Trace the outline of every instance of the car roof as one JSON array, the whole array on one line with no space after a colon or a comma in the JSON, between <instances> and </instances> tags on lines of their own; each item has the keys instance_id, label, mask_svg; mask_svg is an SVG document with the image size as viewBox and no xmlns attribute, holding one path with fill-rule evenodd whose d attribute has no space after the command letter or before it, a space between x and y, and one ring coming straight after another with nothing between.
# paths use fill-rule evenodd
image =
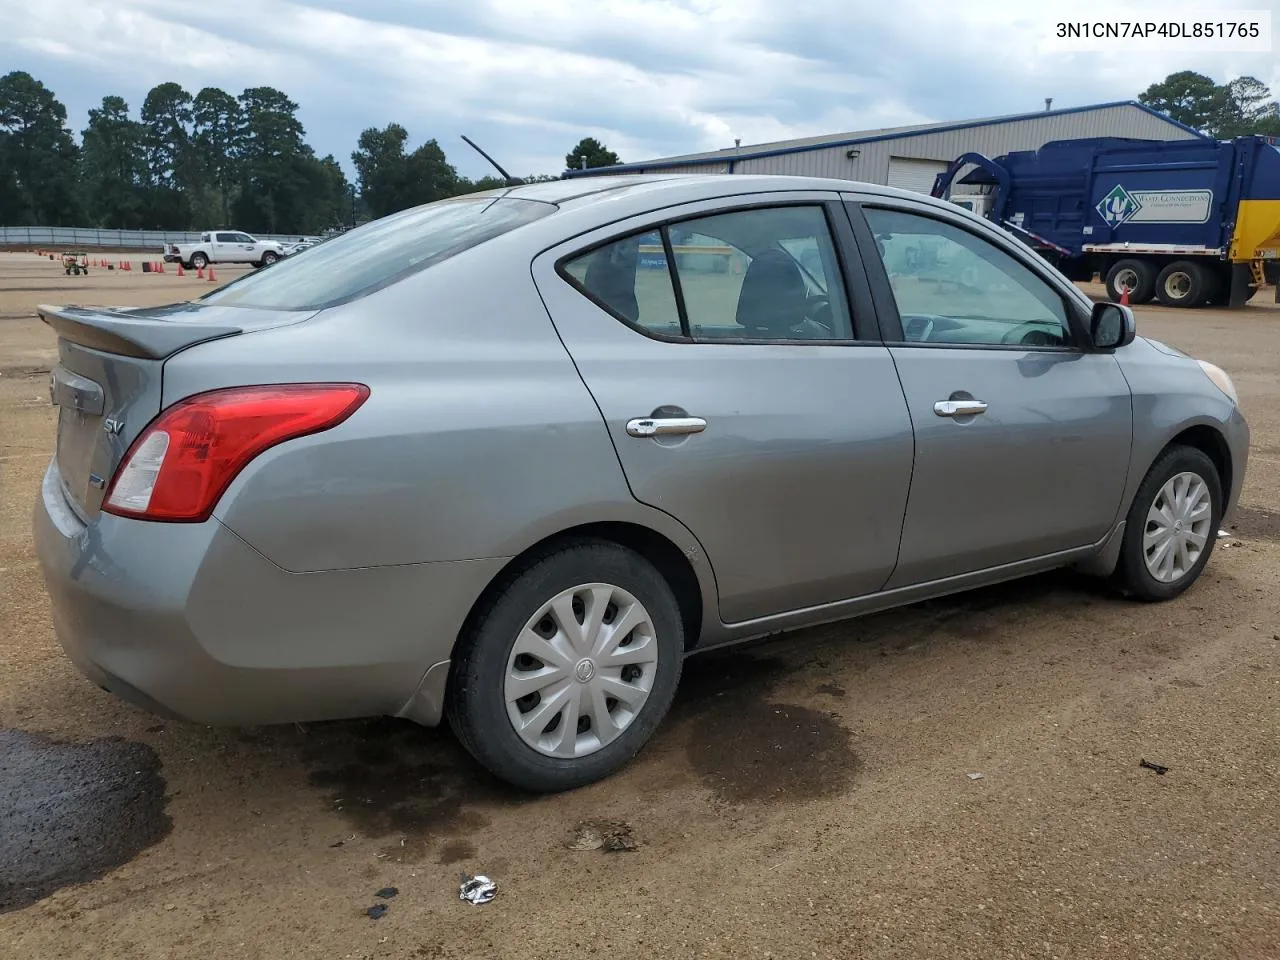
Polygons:
<instances>
[{"instance_id":1,"label":"car roof","mask_svg":"<svg viewBox=\"0 0 1280 960\"><path fill-rule=\"evenodd\" d=\"M804 190L854 192L927 202L931 199L926 195L882 185L842 179L798 176L744 174L660 174L618 175L614 174L526 184L484 192L471 196L506 197L551 203L559 206L577 208L606 202L613 204L622 196L643 196L657 208L672 202L682 202L758 192L782 192Z\"/></svg>"}]
</instances>

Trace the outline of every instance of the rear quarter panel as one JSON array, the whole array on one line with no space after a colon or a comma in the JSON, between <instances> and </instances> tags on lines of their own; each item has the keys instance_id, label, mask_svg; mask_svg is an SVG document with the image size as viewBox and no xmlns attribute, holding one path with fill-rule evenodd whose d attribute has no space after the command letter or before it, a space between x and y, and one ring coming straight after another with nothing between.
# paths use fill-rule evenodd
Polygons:
<instances>
[{"instance_id":1,"label":"rear quarter panel","mask_svg":"<svg viewBox=\"0 0 1280 960\"><path fill-rule=\"evenodd\" d=\"M662 533L691 557L701 556L695 539L671 518L632 499L598 409L556 335L531 279L527 246L499 238L363 299L324 312L302 325L204 344L168 361L164 387L166 404L196 392L237 384L316 381L359 381L371 387L370 399L347 421L331 431L282 444L257 458L232 484L215 510L216 517L280 567L297 572L512 556L546 537L580 524L604 521L634 522Z\"/></svg>"}]
</instances>

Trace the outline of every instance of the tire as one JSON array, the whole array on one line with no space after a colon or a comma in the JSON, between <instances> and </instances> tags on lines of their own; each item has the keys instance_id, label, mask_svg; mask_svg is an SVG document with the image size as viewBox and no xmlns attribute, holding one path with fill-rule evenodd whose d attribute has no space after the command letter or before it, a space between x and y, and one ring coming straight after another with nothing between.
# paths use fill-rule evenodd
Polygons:
<instances>
[{"instance_id":1,"label":"tire","mask_svg":"<svg viewBox=\"0 0 1280 960\"><path fill-rule=\"evenodd\" d=\"M648 561L617 544L595 540L575 541L533 559L510 578L459 640L446 696L446 714L455 735L472 756L495 776L526 791L549 792L572 789L603 779L624 767L647 742L669 708L679 680L684 650L684 631L679 608L668 583ZM517 640L537 632L544 640L551 635L564 650L567 641L548 609L550 602L576 590L590 603L589 586L601 587L600 597L610 597L604 619L613 624L636 601L648 619L624 637L616 650L636 651L628 660L652 656L657 660L633 667L640 674L622 673L607 678L605 671L629 671L629 666L595 668L595 658L574 659L582 655L581 648L557 659L539 660L516 650ZM591 710L592 692L622 679L632 691L649 686L633 714L621 700L599 693L606 720L622 729L601 746L596 713ZM550 669L563 671L546 690L547 700L532 693L508 704L507 680L530 673ZM577 716L572 744L565 745L558 726L569 722L555 705L564 691L588 705ZM520 716L536 721L539 709L547 710L538 748L515 729ZM559 651L533 637L526 649ZM590 610L575 599L574 616L585 616ZM579 756L553 756L556 746L566 753L579 750Z\"/></svg>"},{"instance_id":2,"label":"tire","mask_svg":"<svg viewBox=\"0 0 1280 960\"><path fill-rule=\"evenodd\" d=\"M1175 261L1161 270L1156 282L1156 296L1163 305L1178 307L1193 307L1202 305L1206 300L1211 288L1212 273L1204 266L1192 261Z\"/></svg>"},{"instance_id":3,"label":"tire","mask_svg":"<svg viewBox=\"0 0 1280 960\"><path fill-rule=\"evenodd\" d=\"M1166 450L1151 467L1138 490L1129 511L1118 565L1114 575L1114 582L1125 593L1137 599L1150 602L1170 600L1182 593L1197 580L1212 554L1223 511L1223 495L1220 477L1212 460L1200 450L1185 446L1174 446ZM1179 572L1176 556L1170 568L1171 579L1155 575L1146 555L1146 536L1150 522L1149 515L1159 498L1166 498L1166 485L1187 474L1198 478L1208 499L1209 513L1206 523L1199 520L1190 521L1193 531L1204 538L1203 546L1190 564Z\"/></svg>"},{"instance_id":4,"label":"tire","mask_svg":"<svg viewBox=\"0 0 1280 960\"><path fill-rule=\"evenodd\" d=\"M197 252L193 254L190 260L191 267L198 270L204 269L208 266L209 262L208 258L205 254Z\"/></svg>"},{"instance_id":5,"label":"tire","mask_svg":"<svg viewBox=\"0 0 1280 960\"><path fill-rule=\"evenodd\" d=\"M267 251L262 255L260 266L264 267L269 266L278 261L281 258L273 252Z\"/></svg>"},{"instance_id":6,"label":"tire","mask_svg":"<svg viewBox=\"0 0 1280 960\"><path fill-rule=\"evenodd\" d=\"M1157 270L1148 261L1135 259L1118 260L1108 271L1105 280L1106 289L1109 299L1114 302L1120 302L1123 287L1128 286L1131 304L1144 304L1149 302L1155 294Z\"/></svg>"}]
</instances>

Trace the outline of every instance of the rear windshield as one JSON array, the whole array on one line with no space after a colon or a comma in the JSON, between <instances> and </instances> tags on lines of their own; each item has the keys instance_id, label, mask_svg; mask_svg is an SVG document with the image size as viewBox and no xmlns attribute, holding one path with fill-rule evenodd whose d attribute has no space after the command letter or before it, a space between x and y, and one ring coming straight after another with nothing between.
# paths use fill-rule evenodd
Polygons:
<instances>
[{"instance_id":1,"label":"rear windshield","mask_svg":"<svg viewBox=\"0 0 1280 960\"><path fill-rule=\"evenodd\" d=\"M201 302L269 309L292 310L316 310L358 298L472 247L554 212L554 204L491 196L450 199L396 213L286 257L267 268L249 274L201 298Z\"/></svg>"}]
</instances>

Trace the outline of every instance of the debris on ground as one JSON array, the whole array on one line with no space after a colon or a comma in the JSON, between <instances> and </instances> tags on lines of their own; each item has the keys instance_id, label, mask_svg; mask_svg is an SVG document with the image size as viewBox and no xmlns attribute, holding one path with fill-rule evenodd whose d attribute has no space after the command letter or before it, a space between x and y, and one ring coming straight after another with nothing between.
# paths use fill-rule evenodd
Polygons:
<instances>
[{"instance_id":1,"label":"debris on ground","mask_svg":"<svg viewBox=\"0 0 1280 960\"><path fill-rule=\"evenodd\" d=\"M966 774L967 778L972 781L981 780L985 778L984 774L980 772L973 772Z\"/></svg>"},{"instance_id":2,"label":"debris on ground","mask_svg":"<svg viewBox=\"0 0 1280 960\"><path fill-rule=\"evenodd\" d=\"M606 852L629 852L638 849L639 845L633 834L631 825L625 821L617 820L582 821L574 828L574 836L566 842L566 848L576 851L585 851L602 849Z\"/></svg>"},{"instance_id":3,"label":"debris on ground","mask_svg":"<svg viewBox=\"0 0 1280 960\"><path fill-rule=\"evenodd\" d=\"M391 899L398 895L398 888L394 887L383 887L375 893L375 896L382 899Z\"/></svg>"},{"instance_id":4,"label":"debris on ground","mask_svg":"<svg viewBox=\"0 0 1280 960\"><path fill-rule=\"evenodd\" d=\"M1169 772L1169 767L1154 763L1149 761L1144 758L1140 760L1140 767L1143 768L1152 770L1158 775L1163 775Z\"/></svg>"},{"instance_id":5,"label":"debris on ground","mask_svg":"<svg viewBox=\"0 0 1280 960\"><path fill-rule=\"evenodd\" d=\"M464 875L459 892L459 899L476 905L486 903L493 899L497 891L497 884L489 878L483 875L469 876Z\"/></svg>"},{"instance_id":6,"label":"debris on ground","mask_svg":"<svg viewBox=\"0 0 1280 960\"><path fill-rule=\"evenodd\" d=\"M371 919L376 920L382 917L387 912L388 908L386 904L377 904L367 908L365 912Z\"/></svg>"}]
</instances>

